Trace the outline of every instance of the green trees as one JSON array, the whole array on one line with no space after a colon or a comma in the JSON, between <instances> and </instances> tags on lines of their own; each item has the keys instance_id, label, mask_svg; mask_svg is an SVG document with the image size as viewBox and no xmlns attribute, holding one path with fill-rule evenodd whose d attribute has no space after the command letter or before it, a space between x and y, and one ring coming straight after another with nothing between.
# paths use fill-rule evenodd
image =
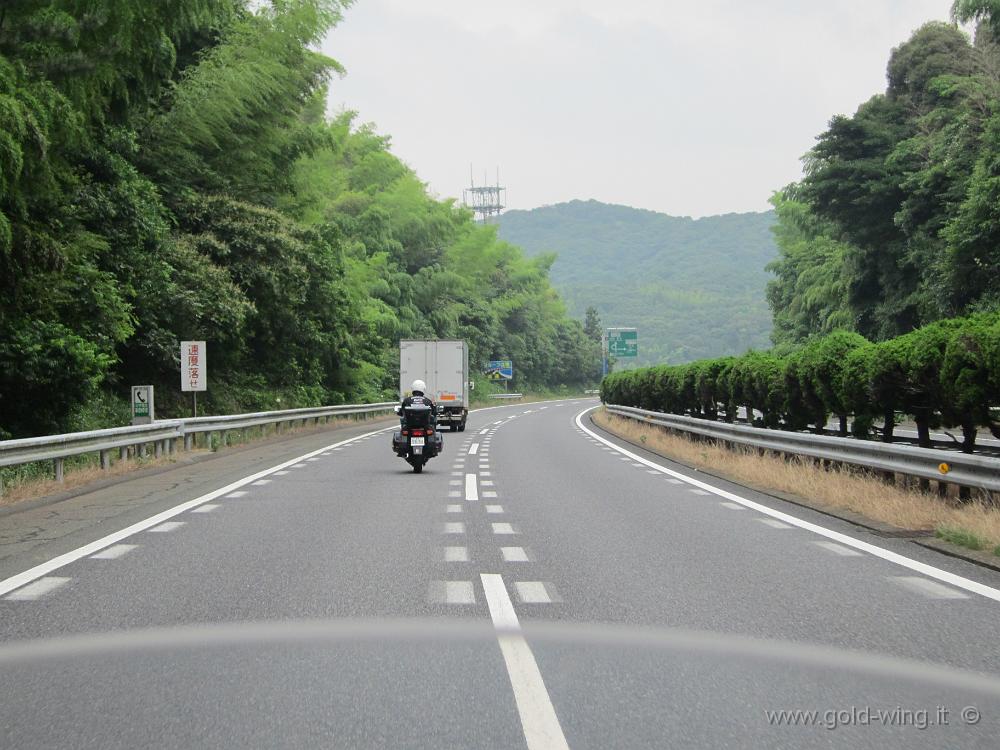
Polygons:
<instances>
[{"instance_id":1,"label":"green trees","mask_svg":"<svg viewBox=\"0 0 1000 750\"><path fill-rule=\"evenodd\" d=\"M606 376L600 389L603 402L713 419L722 410L730 422L736 406L742 406L756 426L799 430L809 426L821 432L830 413L840 417L840 433L846 436L849 417L855 437L868 437L872 423L879 420L882 440L891 441L898 414L910 415L917 423L920 445L931 447L930 429L941 425L962 429L964 451L973 452L978 429L983 427L1000 436L1000 422L994 406L1000 402L1000 312L933 323L900 337L875 344L852 332L840 331L810 341L806 346L782 357L772 353L751 351L739 357L632 370Z\"/></svg>"},{"instance_id":2,"label":"green trees","mask_svg":"<svg viewBox=\"0 0 1000 750\"><path fill-rule=\"evenodd\" d=\"M1000 306L997 216L1000 132L1000 79L996 74L1000 57L991 23L998 6L991 2L958 0L953 10L959 20L981 19L974 45L955 25L927 23L890 54L887 89L862 104L852 116L835 116L806 159L806 175L801 183L787 187L775 197L779 258L769 267L778 277L769 285L768 298L775 320L774 343L797 343L838 328L850 328L875 341L890 339L936 320Z\"/></svg>"},{"instance_id":3,"label":"green trees","mask_svg":"<svg viewBox=\"0 0 1000 750\"><path fill-rule=\"evenodd\" d=\"M179 339L207 339L212 370L206 408L227 411L383 398L396 392L397 340L407 335L468 338L475 368L492 358L513 357L521 388L591 382L599 368L599 349L567 313L547 280L552 258L525 259L518 249L497 240L494 229L475 226L468 212L430 197L420 180L389 151L389 140L347 114L330 121L324 115L328 82L342 68L313 49L345 7L347 0L162 0L7 0L0 15L0 438L77 427L84 412L94 427L119 417L115 407L102 416L99 406L137 381L156 384L161 414L180 409L176 372Z\"/></svg>"}]
</instances>

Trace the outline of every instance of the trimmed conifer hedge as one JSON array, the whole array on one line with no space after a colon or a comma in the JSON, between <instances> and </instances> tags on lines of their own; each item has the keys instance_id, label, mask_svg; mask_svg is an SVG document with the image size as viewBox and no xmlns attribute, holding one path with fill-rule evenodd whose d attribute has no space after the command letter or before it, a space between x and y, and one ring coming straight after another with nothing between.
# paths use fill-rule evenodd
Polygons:
<instances>
[{"instance_id":1,"label":"trimmed conifer hedge","mask_svg":"<svg viewBox=\"0 0 1000 750\"><path fill-rule=\"evenodd\" d=\"M984 427L1000 438L1000 424L996 411L1000 404L1000 313L982 313L963 318L942 320L887 341L874 344L854 332L838 331L815 339L789 355L779 356L770 352L750 351L741 356L627 370L606 376L601 385L602 402L733 422L742 406L756 427L822 431L832 415L838 418L840 434L847 435L849 424L856 437L870 437L876 425L883 440L891 441L898 414L909 415L917 425L920 444L930 448L930 429L956 428L962 431L962 450L973 453L978 429Z\"/></svg>"}]
</instances>

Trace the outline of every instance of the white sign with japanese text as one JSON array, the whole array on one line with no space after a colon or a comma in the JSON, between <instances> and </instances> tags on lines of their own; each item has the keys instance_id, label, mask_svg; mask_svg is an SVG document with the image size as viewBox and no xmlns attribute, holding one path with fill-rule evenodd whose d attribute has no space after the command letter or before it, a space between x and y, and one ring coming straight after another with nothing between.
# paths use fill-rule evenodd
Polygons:
<instances>
[{"instance_id":1,"label":"white sign with japanese text","mask_svg":"<svg viewBox=\"0 0 1000 750\"><path fill-rule=\"evenodd\" d=\"M206 341L182 341L180 354L181 364L181 392L195 392L207 390L207 374Z\"/></svg>"}]
</instances>

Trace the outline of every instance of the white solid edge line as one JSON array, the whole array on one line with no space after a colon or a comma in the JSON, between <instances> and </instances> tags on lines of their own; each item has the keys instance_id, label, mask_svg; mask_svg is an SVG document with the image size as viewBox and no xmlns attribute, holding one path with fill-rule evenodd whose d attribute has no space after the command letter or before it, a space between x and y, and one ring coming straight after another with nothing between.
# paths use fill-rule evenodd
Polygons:
<instances>
[{"instance_id":1,"label":"white solid edge line","mask_svg":"<svg viewBox=\"0 0 1000 750\"><path fill-rule=\"evenodd\" d=\"M568 750L568 745L535 658L525 638L519 632L520 626L501 574L480 574L491 618L496 628L505 632L498 633L497 638L509 677L527 746L531 750Z\"/></svg>"},{"instance_id":2,"label":"white solid edge line","mask_svg":"<svg viewBox=\"0 0 1000 750\"><path fill-rule=\"evenodd\" d=\"M81 559L209 501L217 498L280 470L286 469L329 450L351 445L357 441L397 429L394 425L328 445L258 472L218 489L188 501L82 546L0 581L0 597L7 593L77 560ZM513 404L475 408L472 412L485 411L503 408L515 408Z\"/></svg>"},{"instance_id":3,"label":"white solid edge line","mask_svg":"<svg viewBox=\"0 0 1000 750\"><path fill-rule=\"evenodd\" d=\"M465 478L465 499L468 501L478 501L478 497L477 478L475 473L468 473Z\"/></svg>"},{"instance_id":4,"label":"white solid edge line","mask_svg":"<svg viewBox=\"0 0 1000 750\"><path fill-rule=\"evenodd\" d=\"M574 422L586 432L611 448L633 458L637 461L679 480L769 516L864 552L938 580L1000 602L1000 590L877 546L774 509L664 467L635 454L600 436L585 426L582 421L583 415L597 408L593 406L576 415Z\"/></svg>"},{"instance_id":5,"label":"white solid edge line","mask_svg":"<svg viewBox=\"0 0 1000 750\"><path fill-rule=\"evenodd\" d=\"M182 503L83 546L77 548L8 578L0 581L0 596L27 584L75 561L88 556L141 532L158 525L180 514L254 482L275 472L286 468L327 450L388 431L394 430L396 426L391 426L332 444L288 460L282 463L243 478L218 489Z\"/></svg>"}]
</instances>

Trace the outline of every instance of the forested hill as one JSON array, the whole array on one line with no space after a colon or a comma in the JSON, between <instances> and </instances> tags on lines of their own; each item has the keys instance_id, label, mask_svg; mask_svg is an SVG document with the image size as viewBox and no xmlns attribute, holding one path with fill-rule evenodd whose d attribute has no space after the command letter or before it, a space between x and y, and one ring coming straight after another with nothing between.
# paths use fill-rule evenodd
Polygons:
<instances>
[{"instance_id":1,"label":"forested hill","mask_svg":"<svg viewBox=\"0 0 1000 750\"><path fill-rule=\"evenodd\" d=\"M527 211L511 210L500 218L500 237L523 248L530 256L552 251L558 254L550 274L553 282L568 304L571 314L580 316L589 305L596 308L606 326L636 326L640 332L640 363L683 362L699 358L741 353L751 347L768 347L771 322L764 290L770 275L764 269L778 254L770 231L774 212L715 215L697 220L590 200L570 202Z\"/></svg>"}]
</instances>

